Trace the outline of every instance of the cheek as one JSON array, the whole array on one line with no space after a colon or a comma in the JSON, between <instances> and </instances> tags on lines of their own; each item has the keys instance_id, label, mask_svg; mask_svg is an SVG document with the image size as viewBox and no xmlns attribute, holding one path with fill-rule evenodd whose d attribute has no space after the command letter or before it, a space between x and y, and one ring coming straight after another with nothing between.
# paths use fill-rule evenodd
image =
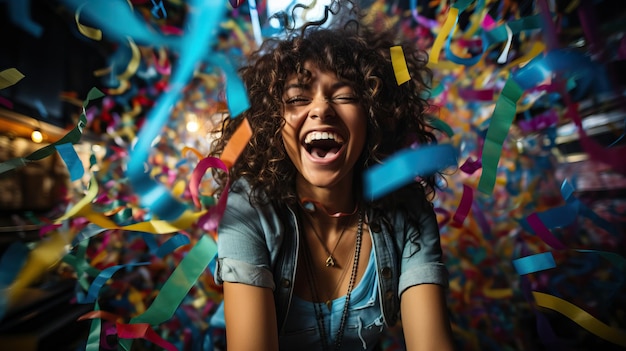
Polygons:
<instances>
[{"instance_id":1,"label":"cheek","mask_svg":"<svg viewBox=\"0 0 626 351\"><path fill-rule=\"evenodd\" d=\"M299 141L297 131L288 121L283 127L281 133L283 139L283 143L287 152L289 156L293 161L293 157L297 154L297 152L299 145Z\"/></svg>"},{"instance_id":2,"label":"cheek","mask_svg":"<svg viewBox=\"0 0 626 351\"><path fill-rule=\"evenodd\" d=\"M351 128L353 137L355 143L355 147L359 148L359 153L362 152L366 145L367 131L367 122L364 118L356 120Z\"/></svg>"},{"instance_id":3,"label":"cheek","mask_svg":"<svg viewBox=\"0 0 626 351\"><path fill-rule=\"evenodd\" d=\"M299 136L298 134L304 120L302 117L294 113L284 113L284 120L285 122L282 128L283 139L285 143L299 142Z\"/></svg>"}]
</instances>

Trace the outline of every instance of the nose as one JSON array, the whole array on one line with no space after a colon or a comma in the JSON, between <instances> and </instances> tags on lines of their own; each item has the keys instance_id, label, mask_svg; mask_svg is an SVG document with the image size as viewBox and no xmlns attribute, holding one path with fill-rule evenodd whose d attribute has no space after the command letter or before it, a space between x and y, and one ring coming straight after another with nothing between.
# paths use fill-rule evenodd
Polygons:
<instances>
[{"instance_id":1,"label":"nose","mask_svg":"<svg viewBox=\"0 0 626 351\"><path fill-rule=\"evenodd\" d=\"M335 112L331 101L327 98L323 96L316 96L312 101L310 107L309 113L309 117L314 118L318 118L323 119L335 116Z\"/></svg>"}]
</instances>

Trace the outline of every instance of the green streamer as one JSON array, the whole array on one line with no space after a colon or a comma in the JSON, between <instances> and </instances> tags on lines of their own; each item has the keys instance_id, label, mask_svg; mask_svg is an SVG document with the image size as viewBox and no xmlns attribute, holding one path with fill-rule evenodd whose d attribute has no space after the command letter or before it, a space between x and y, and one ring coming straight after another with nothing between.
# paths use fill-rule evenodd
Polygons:
<instances>
[{"instance_id":1,"label":"green streamer","mask_svg":"<svg viewBox=\"0 0 626 351\"><path fill-rule=\"evenodd\" d=\"M482 153L482 162L483 168L480 180L478 186L478 190L486 194L490 194L493 190L496 181L497 169L504 141L507 135L516 114L516 104L522 95L524 90L510 77L505 84L495 106L485 140Z\"/></svg>"},{"instance_id":2,"label":"green streamer","mask_svg":"<svg viewBox=\"0 0 626 351\"><path fill-rule=\"evenodd\" d=\"M160 291L152 303L144 313L131 319L130 323L134 324L139 323L148 323L154 326L163 323L171 318L191 288L196 284L197 280L207 267L217 252L217 247L215 242L208 236L204 235L187 254L164 284ZM125 339L120 341L120 346L125 350L129 350L132 343L132 339Z\"/></svg>"},{"instance_id":3,"label":"green streamer","mask_svg":"<svg viewBox=\"0 0 626 351\"><path fill-rule=\"evenodd\" d=\"M452 128L446 123L440 119L434 119L430 121L431 126L435 128L444 132L448 137L452 137L454 136L454 132Z\"/></svg>"},{"instance_id":4,"label":"green streamer","mask_svg":"<svg viewBox=\"0 0 626 351\"><path fill-rule=\"evenodd\" d=\"M83 130L87 123L85 112L86 107L90 101L103 97L104 95L101 91L96 88L92 88L89 92L87 98L83 103L83 110L81 113L77 126L56 142L39 149L25 157L15 158L2 163L0 163L0 174L7 172L16 168L22 167L31 162L40 160L53 154L56 150L57 145L61 145L69 143L75 144L78 143L82 135Z\"/></svg>"},{"instance_id":5,"label":"green streamer","mask_svg":"<svg viewBox=\"0 0 626 351\"><path fill-rule=\"evenodd\" d=\"M100 351L100 346L101 326L102 322L100 318L94 318L91 322L90 330L86 344L85 351ZM98 302L96 301L94 306L94 310L96 311L100 310Z\"/></svg>"}]
</instances>

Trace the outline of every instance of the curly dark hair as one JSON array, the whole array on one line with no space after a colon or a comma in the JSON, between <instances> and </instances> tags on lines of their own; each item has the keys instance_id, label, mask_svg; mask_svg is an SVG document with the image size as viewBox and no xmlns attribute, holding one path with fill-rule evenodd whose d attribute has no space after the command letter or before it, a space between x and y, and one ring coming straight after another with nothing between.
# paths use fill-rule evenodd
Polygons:
<instances>
[{"instance_id":1,"label":"curly dark hair","mask_svg":"<svg viewBox=\"0 0 626 351\"><path fill-rule=\"evenodd\" d=\"M422 145L436 143L436 138L426 120L425 112L429 106L425 95L433 74L427 67L427 54L411 43L400 41L394 28L376 32L354 18L339 25L322 26L323 21L307 24L296 33L281 39L277 38L266 40L258 51L254 52L239 72L246 86L251 104L250 108L237 118L225 118L219 130L220 136L212 146L212 155L219 156L230 138L245 117L254 131L247 146L230 171L231 180L243 177L248 181L252 189L251 200L258 203L265 201L293 204L297 199L295 188L296 170L286 152L281 134L285 121L282 117L284 84L289 76L295 73L305 76L304 63L310 61L324 71L334 72L340 79L350 82L367 116L367 134L366 145L360 159L355 167L355 185L362 194L362 170L382 161L391 154L414 143ZM397 83L391 61L390 46L402 45L411 80L400 85ZM410 185L421 193L423 199L434 194L435 176L428 176ZM378 207L389 201L396 205L404 200L389 193L387 197L377 200ZM226 174L215 174L222 189L226 184Z\"/></svg>"}]
</instances>

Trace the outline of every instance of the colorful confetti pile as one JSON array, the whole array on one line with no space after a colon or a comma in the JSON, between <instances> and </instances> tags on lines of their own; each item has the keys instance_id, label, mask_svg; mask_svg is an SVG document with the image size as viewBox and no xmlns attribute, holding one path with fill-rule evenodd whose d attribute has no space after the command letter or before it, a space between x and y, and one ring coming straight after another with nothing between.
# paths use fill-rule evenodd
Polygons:
<instances>
[{"instance_id":1,"label":"colorful confetti pile","mask_svg":"<svg viewBox=\"0 0 626 351\"><path fill-rule=\"evenodd\" d=\"M366 196L377 197L424 174L445 168L447 174L435 199L446 262L450 271L449 309L458 350L584 350L596 347L606 350L626 349L625 231L626 223L624 117L609 125L614 142L604 144L590 134L590 116L623 111L624 83L612 71L626 59L626 29L619 24L626 14L619 1L478 0L374 1L363 3L372 26L397 25L403 35L430 54L429 65L436 75L430 93L432 125L441 140L436 147L402 151L366 174ZM0 258L0 317L22 292L50 273L77 280L75 303L92 305L94 310L79 318L90 322L90 332L83 348L90 350L156 346L168 350L217 350L223 347L223 323L218 316L222 292L211 277L217 226L228 194L213 195L211 171L226 172L244 147L251 130L244 122L220 159L208 157L209 133L226 113L235 118L249 106L245 90L235 71L238 65L264 38L282 33L268 18L269 1L149 0L63 0L61 4L74 14L74 25L86 40L113 44L107 66L93 73L102 81L84 97L77 125L64 138L31 154L0 163L0 174L59 153L66 163L72 184L66 200L50 217L28 219L42 225L41 240L32 248L16 242ZM13 22L36 37L46 30L27 16L28 1L6 3ZM105 152L93 153L85 166L74 149L85 130L101 135ZM559 148L560 140L575 134L588 168L576 167ZM401 47L391 47L391 58L399 85L409 76ZM19 83L23 76L15 67L0 67L0 90ZM400 331L394 327L383 343L385 350L402 350ZM598 13L601 8L620 12L605 23Z\"/></svg>"}]
</instances>

